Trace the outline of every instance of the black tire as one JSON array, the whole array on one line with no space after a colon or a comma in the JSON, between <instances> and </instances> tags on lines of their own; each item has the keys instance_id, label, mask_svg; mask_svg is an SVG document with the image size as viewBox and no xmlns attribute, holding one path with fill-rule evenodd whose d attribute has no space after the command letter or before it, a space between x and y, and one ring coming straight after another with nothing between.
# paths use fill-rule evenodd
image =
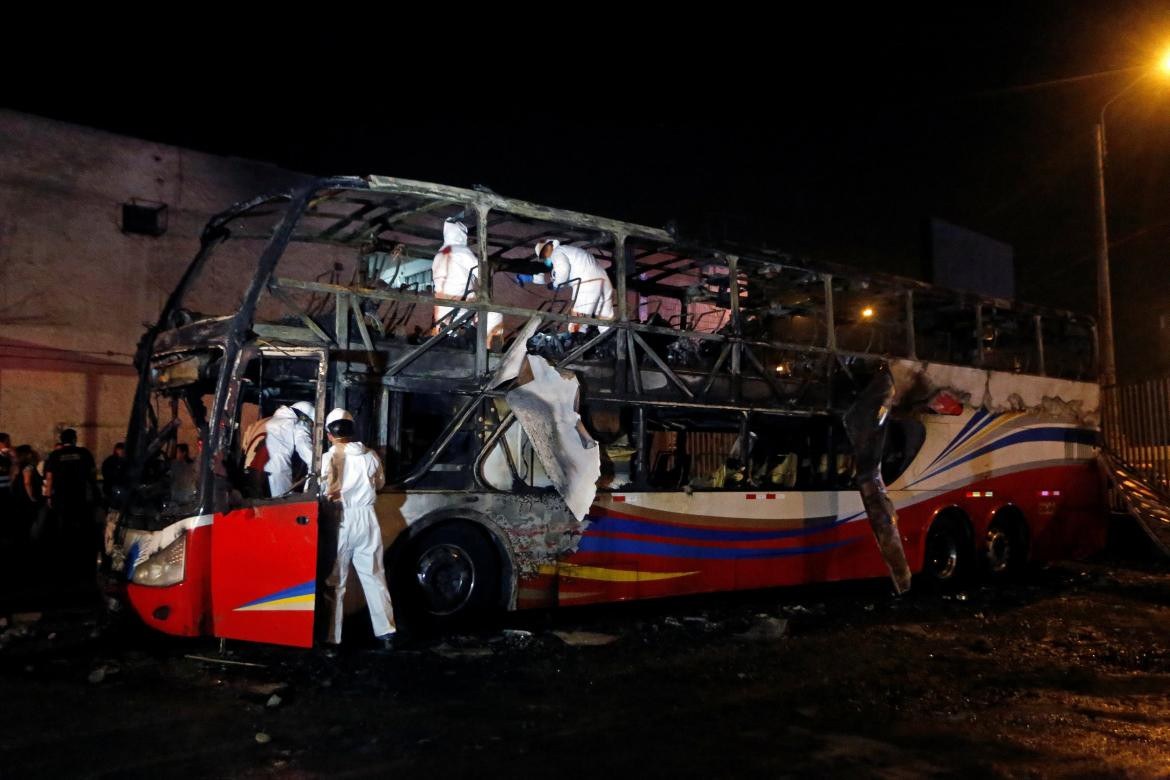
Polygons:
<instances>
[{"instance_id":1,"label":"black tire","mask_svg":"<svg viewBox=\"0 0 1170 780\"><path fill-rule=\"evenodd\" d=\"M1007 582L1016 579L1025 569L1027 558L1027 536L1023 520L1013 515L1002 517L997 516L989 526L981 548L981 564L984 577L992 582Z\"/></svg>"},{"instance_id":2,"label":"black tire","mask_svg":"<svg viewBox=\"0 0 1170 780\"><path fill-rule=\"evenodd\" d=\"M388 565L391 575L392 598L399 626L420 633L442 632L480 625L497 612L499 605L501 569L497 552L486 532L469 523L456 521L436 526L405 542L405 546Z\"/></svg>"},{"instance_id":3,"label":"black tire","mask_svg":"<svg viewBox=\"0 0 1170 780\"><path fill-rule=\"evenodd\" d=\"M928 587L943 591L957 589L967 582L971 574L972 554L970 535L965 520L956 514L938 516L932 524L926 538L921 578Z\"/></svg>"}]
</instances>

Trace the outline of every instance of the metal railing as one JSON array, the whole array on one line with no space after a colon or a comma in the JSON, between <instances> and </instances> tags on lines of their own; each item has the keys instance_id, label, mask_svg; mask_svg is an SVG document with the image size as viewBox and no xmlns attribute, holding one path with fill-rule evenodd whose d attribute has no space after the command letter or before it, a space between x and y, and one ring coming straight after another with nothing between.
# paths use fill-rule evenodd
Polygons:
<instances>
[{"instance_id":1,"label":"metal railing","mask_svg":"<svg viewBox=\"0 0 1170 780\"><path fill-rule=\"evenodd\" d=\"M1147 487L1170 502L1170 376L1134 383L1102 388L1102 430L1105 449Z\"/></svg>"}]
</instances>

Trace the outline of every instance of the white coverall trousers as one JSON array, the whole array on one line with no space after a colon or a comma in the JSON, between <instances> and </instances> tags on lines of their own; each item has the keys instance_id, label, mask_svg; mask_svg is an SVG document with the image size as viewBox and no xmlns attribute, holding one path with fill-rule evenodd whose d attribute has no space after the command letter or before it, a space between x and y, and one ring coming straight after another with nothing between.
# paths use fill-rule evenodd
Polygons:
<instances>
[{"instance_id":1,"label":"white coverall trousers","mask_svg":"<svg viewBox=\"0 0 1170 780\"><path fill-rule=\"evenodd\" d=\"M277 472L266 472L270 491L270 496L275 498L282 496L290 492L292 488L292 476L289 470L283 469Z\"/></svg>"},{"instance_id":2,"label":"white coverall trousers","mask_svg":"<svg viewBox=\"0 0 1170 780\"><path fill-rule=\"evenodd\" d=\"M572 309L573 313L581 316L604 319L614 319L614 293L612 285L607 278L584 281L578 287ZM582 328L578 323L573 323L570 329L573 333ZM609 331L609 326L598 326L599 333Z\"/></svg>"},{"instance_id":3,"label":"white coverall trousers","mask_svg":"<svg viewBox=\"0 0 1170 780\"><path fill-rule=\"evenodd\" d=\"M338 547L336 560L326 584L333 591L332 618L327 641L336 644L341 642L344 611L344 597L351 561L358 575L369 611L375 637L381 637L395 632L393 611L384 572L381 532L373 505L342 509L342 518L338 533Z\"/></svg>"}]
</instances>

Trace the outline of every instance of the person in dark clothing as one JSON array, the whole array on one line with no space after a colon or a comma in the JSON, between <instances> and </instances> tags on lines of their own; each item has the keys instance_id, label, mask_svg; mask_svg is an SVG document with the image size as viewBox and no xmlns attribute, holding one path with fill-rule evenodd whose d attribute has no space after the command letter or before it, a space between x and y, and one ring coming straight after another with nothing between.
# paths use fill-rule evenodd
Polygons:
<instances>
[{"instance_id":1,"label":"person in dark clothing","mask_svg":"<svg viewBox=\"0 0 1170 780\"><path fill-rule=\"evenodd\" d=\"M27 538L32 533L36 542L46 531L43 522L38 526L44 506L43 480L38 470L39 459L37 454L30 445L22 445L16 448L16 469L13 475L13 516L20 530L22 538Z\"/></svg>"},{"instance_id":2,"label":"person in dark clothing","mask_svg":"<svg viewBox=\"0 0 1170 780\"><path fill-rule=\"evenodd\" d=\"M93 503L97 494L95 477L96 465L92 454L85 448L76 446L77 434L73 429L64 429L60 435L61 447L50 454L46 460L44 490L50 509L57 515L64 537L65 548L75 550L77 575L88 572L96 561L98 532L93 514Z\"/></svg>"},{"instance_id":3,"label":"person in dark clothing","mask_svg":"<svg viewBox=\"0 0 1170 780\"><path fill-rule=\"evenodd\" d=\"M104 460L101 467L102 481L102 491L108 507L111 503L113 488L125 481L127 474L128 462L125 456L125 446L123 442L117 442L114 447L112 454Z\"/></svg>"},{"instance_id":4,"label":"person in dark clothing","mask_svg":"<svg viewBox=\"0 0 1170 780\"><path fill-rule=\"evenodd\" d=\"M15 470L15 453L11 446L11 440L9 434L0 432L0 525L0 539L15 538L16 529L9 519L13 517L14 498L13 481Z\"/></svg>"}]
</instances>

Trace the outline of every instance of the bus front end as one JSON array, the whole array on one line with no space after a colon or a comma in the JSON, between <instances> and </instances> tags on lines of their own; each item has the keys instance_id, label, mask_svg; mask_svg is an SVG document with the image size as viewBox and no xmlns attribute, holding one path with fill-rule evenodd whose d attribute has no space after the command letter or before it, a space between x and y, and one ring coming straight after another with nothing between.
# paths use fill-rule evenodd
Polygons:
<instances>
[{"instance_id":1,"label":"bus front end","mask_svg":"<svg viewBox=\"0 0 1170 780\"><path fill-rule=\"evenodd\" d=\"M210 634L212 522L217 503L213 480L202 479L211 467L212 453L207 447L208 419L220 373L223 349L204 347L155 354L144 374L132 418L128 455L132 465L129 483L116 488L118 507L112 549L113 567L125 577L127 597L136 613L152 628L181 637Z\"/></svg>"}]
</instances>

